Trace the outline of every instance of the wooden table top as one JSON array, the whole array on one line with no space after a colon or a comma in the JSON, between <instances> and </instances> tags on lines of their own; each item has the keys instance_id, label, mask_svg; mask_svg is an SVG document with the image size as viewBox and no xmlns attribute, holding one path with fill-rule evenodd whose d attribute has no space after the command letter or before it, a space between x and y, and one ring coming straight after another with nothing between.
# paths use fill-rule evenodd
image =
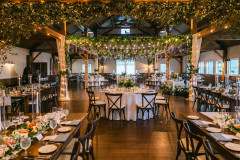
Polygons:
<instances>
[{"instance_id":1,"label":"wooden table top","mask_svg":"<svg viewBox=\"0 0 240 160\"><path fill-rule=\"evenodd\" d=\"M211 133L206 130L206 127L202 127L198 126L190 119L187 117L190 115L198 116L200 120L203 120L212 122L214 121L210 118L201 113L197 112L194 112L190 113L181 113L181 115L185 118L186 118L189 123L189 124L194 131L194 132L200 134L198 135L204 136L209 140L213 148L219 152L224 158L234 160L232 159L237 159L239 160L239 157L235 154L240 154L240 152L236 152L228 149L223 145L227 142L221 142L217 141L213 138L211 137L209 133ZM234 135L235 135L235 133L231 131L229 130L231 129L226 128L223 133ZM240 143L240 140L234 140L231 142L236 143ZM209 125L212 126L219 128L219 126L217 125ZM235 113L233 112L228 113L232 115Z\"/></svg>"},{"instance_id":2,"label":"wooden table top","mask_svg":"<svg viewBox=\"0 0 240 160\"><path fill-rule=\"evenodd\" d=\"M82 123L81 123L77 126L67 126L71 128L71 131L67 133L64 133L69 135L68 139L63 143L57 143L49 142L49 144L54 144L57 146L57 150L54 152L47 155L51 155L51 158L49 159L53 160L57 159L61 153L67 146L68 144L74 136L76 136L78 132L79 132L82 125ZM46 145L46 141L41 140L36 142L32 141L32 142L31 146L26 150L31 158L31 155L33 160L35 156L36 157L40 155L39 154L38 149L42 146ZM87 116L87 113L70 113L67 117L68 120L79 120L83 121ZM20 160L25 158L22 155L22 153L25 151L23 150L16 154L19 156L15 159ZM50 129L46 131L48 132L44 134L43 133L43 137L45 137L52 134L52 129ZM59 127L59 124L55 129L56 132ZM31 115L32 114L28 114L26 115L30 115L29 117L31 117Z\"/></svg>"}]
</instances>

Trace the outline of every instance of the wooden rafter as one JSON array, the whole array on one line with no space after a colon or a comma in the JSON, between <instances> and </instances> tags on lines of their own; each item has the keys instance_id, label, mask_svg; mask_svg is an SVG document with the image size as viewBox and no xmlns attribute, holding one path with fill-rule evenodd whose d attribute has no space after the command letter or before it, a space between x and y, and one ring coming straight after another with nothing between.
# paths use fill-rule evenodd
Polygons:
<instances>
[{"instance_id":1,"label":"wooden rafter","mask_svg":"<svg viewBox=\"0 0 240 160\"><path fill-rule=\"evenodd\" d=\"M47 43L56 51L58 51L56 46L51 42L48 40Z\"/></svg>"},{"instance_id":2,"label":"wooden rafter","mask_svg":"<svg viewBox=\"0 0 240 160\"><path fill-rule=\"evenodd\" d=\"M40 32L44 34L54 38L57 39L61 39L61 38L63 35L47 27L36 27L35 29Z\"/></svg>"},{"instance_id":3,"label":"wooden rafter","mask_svg":"<svg viewBox=\"0 0 240 160\"><path fill-rule=\"evenodd\" d=\"M209 27L211 28L207 28L197 33L197 37L200 38L201 38L214 33L218 31L215 27Z\"/></svg>"},{"instance_id":4,"label":"wooden rafter","mask_svg":"<svg viewBox=\"0 0 240 160\"><path fill-rule=\"evenodd\" d=\"M200 50L203 50L211 41L212 43L212 39L208 39L201 47Z\"/></svg>"},{"instance_id":5,"label":"wooden rafter","mask_svg":"<svg viewBox=\"0 0 240 160\"><path fill-rule=\"evenodd\" d=\"M33 63L36 59L36 58L40 56L42 52L39 52L33 59Z\"/></svg>"},{"instance_id":6,"label":"wooden rafter","mask_svg":"<svg viewBox=\"0 0 240 160\"><path fill-rule=\"evenodd\" d=\"M86 60L84 56L83 56L78 52L77 53L85 62Z\"/></svg>"},{"instance_id":7,"label":"wooden rafter","mask_svg":"<svg viewBox=\"0 0 240 160\"><path fill-rule=\"evenodd\" d=\"M93 0L9 0L7 1L16 3L25 2L54 2L52 1L61 2L71 3L78 2L88 2ZM166 0L133 0L135 2L149 2L153 1L162 2L166 2ZM169 2L189 2L192 0L167 0ZM105 3L112 2L109 0L94 0L96 1L100 1ZM131 0L121 0L124 1L133 1Z\"/></svg>"},{"instance_id":8,"label":"wooden rafter","mask_svg":"<svg viewBox=\"0 0 240 160\"><path fill-rule=\"evenodd\" d=\"M223 59L223 56L216 50L214 50L215 53L222 59Z\"/></svg>"}]
</instances>

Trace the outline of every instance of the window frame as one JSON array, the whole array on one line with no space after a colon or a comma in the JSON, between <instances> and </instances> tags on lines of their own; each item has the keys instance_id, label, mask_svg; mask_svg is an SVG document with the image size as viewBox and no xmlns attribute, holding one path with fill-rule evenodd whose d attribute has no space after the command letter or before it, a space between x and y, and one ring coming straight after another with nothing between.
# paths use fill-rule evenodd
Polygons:
<instances>
[{"instance_id":1,"label":"window frame","mask_svg":"<svg viewBox=\"0 0 240 160\"><path fill-rule=\"evenodd\" d=\"M204 61L200 61L198 65L199 65L199 69L198 73L201 74L205 74L205 62ZM202 65L199 64L203 64L203 73L201 72L199 71L201 71L201 67Z\"/></svg>"},{"instance_id":2,"label":"window frame","mask_svg":"<svg viewBox=\"0 0 240 160\"><path fill-rule=\"evenodd\" d=\"M239 59L238 58L230 59L230 61L227 62L227 73L228 73L228 75L231 75L231 76L238 76L239 73ZM236 67L237 68L237 72L236 73L232 74L232 72L231 71L233 70L231 69L231 71L230 71L230 68L231 68L231 61L235 60L238 61L238 63L237 63L237 67ZM229 73L230 72L230 73Z\"/></svg>"},{"instance_id":3,"label":"window frame","mask_svg":"<svg viewBox=\"0 0 240 160\"><path fill-rule=\"evenodd\" d=\"M206 74L207 74L214 74L214 66L213 61L207 61L206 64ZM210 73L209 70L209 64L212 63L211 66L212 64L211 68L212 66L212 72Z\"/></svg>"}]
</instances>

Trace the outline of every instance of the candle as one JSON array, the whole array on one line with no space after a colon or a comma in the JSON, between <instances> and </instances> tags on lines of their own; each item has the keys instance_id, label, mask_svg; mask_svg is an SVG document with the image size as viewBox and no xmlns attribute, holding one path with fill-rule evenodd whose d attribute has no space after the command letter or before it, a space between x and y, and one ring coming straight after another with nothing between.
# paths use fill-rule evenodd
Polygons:
<instances>
[{"instance_id":1,"label":"candle","mask_svg":"<svg viewBox=\"0 0 240 160\"><path fill-rule=\"evenodd\" d=\"M18 76L18 85L20 88L21 82L21 76Z\"/></svg>"},{"instance_id":2,"label":"candle","mask_svg":"<svg viewBox=\"0 0 240 160\"><path fill-rule=\"evenodd\" d=\"M39 100L38 93L37 91L36 100L36 112L38 116L39 110Z\"/></svg>"},{"instance_id":3,"label":"candle","mask_svg":"<svg viewBox=\"0 0 240 160\"><path fill-rule=\"evenodd\" d=\"M29 74L29 84L32 84L32 76L33 75Z\"/></svg>"},{"instance_id":4,"label":"candle","mask_svg":"<svg viewBox=\"0 0 240 160\"><path fill-rule=\"evenodd\" d=\"M33 93L34 89L33 85L32 83L32 88L31 92L32 96L32 102L34 102L34 94L33 96L34 91ZM34 103L32 103L32 120L34 117Z\"/></svg>"}]
</instances>

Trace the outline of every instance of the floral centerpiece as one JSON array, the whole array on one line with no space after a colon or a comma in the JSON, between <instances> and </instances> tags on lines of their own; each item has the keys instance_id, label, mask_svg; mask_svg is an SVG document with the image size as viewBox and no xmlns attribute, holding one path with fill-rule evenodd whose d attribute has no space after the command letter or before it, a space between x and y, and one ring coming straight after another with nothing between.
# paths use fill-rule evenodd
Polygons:
<instances>
[{"instance_id":1,"label":"floral centerpiece","mask_svg":"<svg viewBox=\"0 0 240 160\"><path fill-rule=\"evenodd\" d=\"M216 87L214 86L210 88L212 89L210 90L215 91L216 89Z\"/></svg>"},{"instance_id":2,"label":"floral centerpiece","mask_svg":"<svg viewBox=\"0 0 240 160\"><path fill-rule=\"evenodd\" d=\"M236 94L236 90L232 89L230 89L228 93L231 95L235 95Z\"/></svg>"},{"instance_id":3,"label":"floral centerpiece","mask_svg":"<svg viewBox=\"0 0 240 160\"><path fill-rule=\"evenodd\" d=\"M221 88L220 87L219 92L224 93L225 91L225 89L224 88Z\"/></svg>"},{"instance_id":4,"label":"floral centerpiece","mask_svg":"<svg viewBox=\"0 0 240 160\"><path fill-rule=\"evenodd\" d=\"M160 92L163 93L167 91L172 91L173 86L170 84L164 83L160 85Z\"/></svg>"},{"instance_id":5,"label":"floral centerpiece","mask_svg":"<svg viewBox=\"0 0 240 160\"><path fill-rule=\"evenodd\" d=\"M178 73L172 73L171 75L171 79L177 79L178 77Z\"/></svg>"},{"instance_id":6,"label":"floral centerpiece","mask_svg":"<svg viewBox=\"0 0 240 160\"><path fill-rule=\"evenodd\" d=\"M162 77L163 75L163 73L157 73L156 76L158 77Z\"/></svg>"},{"instance_id":7,"label":"floral centerpiece","mask_svg":"<svg viewBox=\"0 0 240 160\"><path fill-rule=\"evenodd\" d=\"M136 84L130 79L123 79L125 78L121 79L119 83L118 82L118 87L127 87L128 88L136 86Z\"/></svg>"},{"instance_id":8,"label":"floral centerpiece","mask_svg":"<svg viewBox=\"0 0 240 160\"><path fill-rule=\"evenodd\" d=\"M188 98L189 94L189 88L181 87L179 86L178 88L177 86L173 92L174 95L177 96L182 96L186 98Z\"/></svg>"}]
</instances>

